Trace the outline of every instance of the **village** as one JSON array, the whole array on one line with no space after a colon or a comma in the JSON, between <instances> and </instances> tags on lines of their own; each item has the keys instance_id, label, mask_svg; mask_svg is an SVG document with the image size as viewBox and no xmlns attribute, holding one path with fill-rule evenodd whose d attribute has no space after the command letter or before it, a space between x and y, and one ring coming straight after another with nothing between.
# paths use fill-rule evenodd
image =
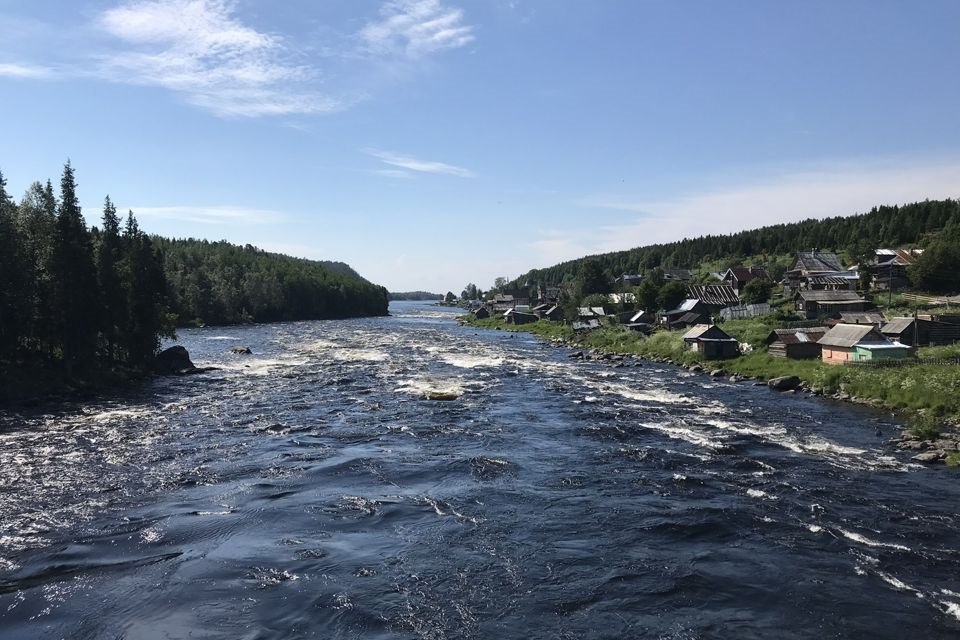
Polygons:
<instances>
[{"instance_id":1,"label":"village","mask_svg":"<svg viewBox=\"0 0 960 640\"><path fill-rule=\"evenodd\" d=\"M819 359L831 365L894 364L917 358L918 348L960 342L960 308L951 313L950 305L960 303L960 299L927 297L909 293L908 269L922 250L878 249L870 263L845 267L836 253L814 251L797 253L793 266L775 283L764 267L732 267L721 273L712 273L708 282L695 285L691 269L662 269L663 281L683 284L685 297L674 309L641 309L632 288L641 284L644 275L622 275L608 285L611 291L583 299L591 304L575 307L575 317L568 317L563 304L564 286L523 287L490 293L489 300L461 301L475 319L496 318L514 326L544 321L566 324L577 334L615 325L645 335L660 331L684 331L682 341L703 360L723 360L737 357L761 346L772 356L790 359ZM723 329L725 322L755 318L774 326L760 345L740 340ZM905 314L903 306L883 305L884 297L891 301L895 291L899 302L909 301L913 313ZM743 295L751 289L768 293L765 301Z\"/></svg>"}]
</instances>

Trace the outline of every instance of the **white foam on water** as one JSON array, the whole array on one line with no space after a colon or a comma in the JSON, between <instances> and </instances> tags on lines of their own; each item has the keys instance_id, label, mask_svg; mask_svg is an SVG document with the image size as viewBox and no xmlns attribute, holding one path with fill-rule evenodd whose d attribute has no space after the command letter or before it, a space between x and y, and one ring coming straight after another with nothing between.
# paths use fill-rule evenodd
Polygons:
<instances>
[{"instance_id":1,"label":"white foam on water","mask_svg":"<svg viewBox=\"0 0 960 640\"><path fill-rule=\"evenodd\" d=\"M960 604L953 602L942 600L939 604L943 607L943 611L945 614L953 616L955 619L960 620Z\"/></svg>"},{"instance_id":2,"label":"white foam on water","mask_svg":"<svg viewBox=\"0 0 960 640\"><path fill-rule=\"evenodd\" d=\"M235 336L206 336L202 339L206 340L215 341L236 340L240 340L240 338Z\"/></svg>"},{"instance_id":3,"label":"white foam on water","mask_svg":"<svg viewBox=\"0 0 960 640\"><path fill-rule=\"evenodd\" d=\"M385 352L374 349L348 348L334 350L334 357L339 360L350 362L383 362L389 359L389 355Z\"/></svg>"},{"instance_id":4,"label":"white foam on water","mask_svg":"<svg viewBox=\"0 0 960 640\"><path fill-rule=\"evenodd\" d=\"M290 354L285 357L274 359L257 358L257 359L246 358L224 363L220 363L216 364L217 367L224 370L240 372L245 374L259 376L264 376L268 375L278 368L290 368L307 364L310 360Z\"/></svg>"},{"instance_id":5,"label":"white foam on water","mask_svg":"<svg viewBox=\"0 0 960 640\"><path fill-rule=\"evenodd\" d=\"M462 354L445 354L440 358L446 363L456 367L468 369L491 367L498 367L502 365L506 362L505 358L497 356L489 356Z\"/></svg>"},{"instance_id":6,"label":"white foam on water","mask_svg":"<svg viewBox=\"0 0 960 640\"><path fill-rule=\"evenodd\" d=\"M450 395L458 397L462 396L465 392L465 388L460 381L447 379L440 380L431 378L415 378L401 381L395 389L396 392L406 393L421 397L428 397L433 394Z\"/></svg>"},{"instance_id":7,"label":"white foam on water","mask_svg":"<svg viewBox=\"0 0 960 640\"><path fill-rule=\"evenodd\" d=\"M888 548L903 551L911 551L910 547L894 543L888 543L872 540L858 533L845 530L841 528L836 529L844 536L851 540L871 547Z\"/></svg>"},{"instance_id":8,"label":"white foam on water","mask_svg":"<svg viewBox=\"0 0 960 640\"><path fill-rule=\"evenodd\" d=\"M650 423L640 423L641 427L661 432L673 439L683 440L699 446L711 449L721 449L724 445L722 441L712 439L700 432L694 430L686 426L678 426L676 423L667 425Z\"/></svg>"},{"instance_id":9,"label":"white foam on water","mask_svg":"<svg viewBox=\"0 0 960 640\"><path fill-rule=\"evenodd\" d=\"M776 500L779 498L761 490L750 488L747 491L747 495L753 498L759 499L770 500Z\"/></svg>"},{"instance_id":10,"label":"white foam on water","mask_svg":"<svg viewBox=\"0 0 960 640\"><path fill-rule=\"evenodd\" d=\"M823 529L822 527L818 525L811 524L807 527L811 533L818 533L824 530Z\"/></svg>"},{"instance_id":11,"label":"white foam on water","mask_svg":"<svg viewBox=\"0 0 960 640\"><path fill-rule=\"evenodd\" d=\"M894 576L881 571L875 571L876 575L889 584L898 590L914 592L918 594L918 596L923 597L916 589L905 583Z\"/></svg>"}]
</instances>

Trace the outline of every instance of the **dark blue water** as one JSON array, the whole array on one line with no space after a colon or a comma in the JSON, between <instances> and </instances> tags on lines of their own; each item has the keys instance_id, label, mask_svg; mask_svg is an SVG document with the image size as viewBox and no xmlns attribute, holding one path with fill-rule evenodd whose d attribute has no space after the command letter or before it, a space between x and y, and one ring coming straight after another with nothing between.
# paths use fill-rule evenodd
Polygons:
<instances>
[{"instance_id":1,"label":"dark blue water","mask_svg":"<svg viewBox=\"0 0 960 640\"><path fill-rule=\"evenodd\" d=\"M392 318L193 330L180 335L197 363L221 367L201 376L158 380L110 401L52 408L46 414L3 415L0 440L0 638L677 638L952 638L960 636L960 528L956 517L960 480L952 470L914 466L874 434L878 423L886 439L897 432L891 417L744 384L719 382L653 363L580 362L532 337L460 327L439 307L395 304ZM254 356L232 356L230 346L250 345ZM425 399L434 390L457 397L446 402Z\"/></svg>"}]
</instances>

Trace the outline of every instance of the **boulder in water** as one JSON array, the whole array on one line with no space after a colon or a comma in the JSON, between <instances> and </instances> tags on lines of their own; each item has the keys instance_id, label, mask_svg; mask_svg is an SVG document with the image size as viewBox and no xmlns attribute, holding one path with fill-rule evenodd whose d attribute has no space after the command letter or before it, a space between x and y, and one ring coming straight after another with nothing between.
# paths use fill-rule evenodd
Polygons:
<instances>
[{"instance_id":1,"label":"boulder in water","mask_svg":"<svg viewBox=\"0 0 960 640\"><path fill-rule=\"evenodd\" d=\"M913 456L912 459L918 462L927 463L937 462L944 456L944 452L939 450L935 450L918 454Z\"/></svg>"},{"instance_id":2,"label":"boulder in water","mask_svg":"<svg viewBox=\"0 0 960 640\"><path fill-rule=\"evenodd\" d=\"M430 400L441 401L449 401L456 400L459 396L457 393L449 391L430 391L426 393L426 398Z\"/></svg>"},{"instance_id":3,"label":"boulder in water","mask_svg":"<svg viewBox=\"0 0 960 640\"><path fill-rule=\"evenodd\" d=\"M788 391L796 389L800 384L801 381L799 377L795 376L781 376L769 380L768 383L769 388L778 391Z\"/></svg>"},{"instance_id":4,"label":"boulder in water","mask_svg":"<svg viewBox=\"0 0 960 640\"><path fill-rule=\"evenodd\" d=\"M247 346L236 346L231 348L231 353L239 355L252 355L251 349Z\"/></svg>"},{"instance_id":5,"label":"boulder in water","mask_svg":"<svg viewBox=\"0 0 960 640\"><path fill-rule=\"evenodd\" d=\"M176 374L185 370L189 370L197 368L192 362L188 352L184 346L176 345L160 352L156 357L154 363L154 367L157 372L163 374Z\"/></svg>"},{"instance_id":6,"label":"boulder in water","mask_svg":"<svg viewBox=\"0 0 960 640\"><path fill-rule=\"evenodd\" d=\"M186 375L200 373L217 369L214 367L196 367L191 360L188 351L182 346L176 345L159 353L154 360L154 370L161 375Z\"/></svg>"}]
</instances>

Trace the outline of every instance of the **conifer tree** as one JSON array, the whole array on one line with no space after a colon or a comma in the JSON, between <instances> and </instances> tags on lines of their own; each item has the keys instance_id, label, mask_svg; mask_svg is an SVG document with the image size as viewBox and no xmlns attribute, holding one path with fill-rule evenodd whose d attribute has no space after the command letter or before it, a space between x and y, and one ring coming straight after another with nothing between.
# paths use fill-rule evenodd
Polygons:
<instances>
[{"instance_id":1,"label":"conifer tree","mask_svg":"<svg viewBox=\"0 0 960 640\"><path fill-rule=\"evenodd\" d=\"M98 290L92 243L82 215L76 191L76 183L73 169L68 160L64 168L61 180L61 194L57 213L51 263L51 277L53 284L53 322L60 347L69 373L77 363L89 362L96 353L98 330Z\"/></svg>"},{"instance_id":2,"label":"conifer tree","mask_svg":"<svg viewBox=\"0 0 960 640\"><path fill-rule=\"evenodd\" d=\"M102 228L97 249L97 275L101 296L101 318L100 322L106 354L109 359L114 360L118 359L117 349L120 333L126 324L127 304L121 282L120 272L123 255L120 233L120 223L115 207L108 195L105 199L102 221Z\"/></svg>"},{"instance_id":3,"label":"conifer tree","mask_svg":"<svg viewBox=\"0 0 960 640\"><path fill-rule=\"evenodd\" d=\"M6 192L6 180L0 172L0 359L6 359L13 356L20 340L22 327L24 320L27 292L23 274L23 260L15 222L16 208Z\"/></svg>"}]
</instances>

